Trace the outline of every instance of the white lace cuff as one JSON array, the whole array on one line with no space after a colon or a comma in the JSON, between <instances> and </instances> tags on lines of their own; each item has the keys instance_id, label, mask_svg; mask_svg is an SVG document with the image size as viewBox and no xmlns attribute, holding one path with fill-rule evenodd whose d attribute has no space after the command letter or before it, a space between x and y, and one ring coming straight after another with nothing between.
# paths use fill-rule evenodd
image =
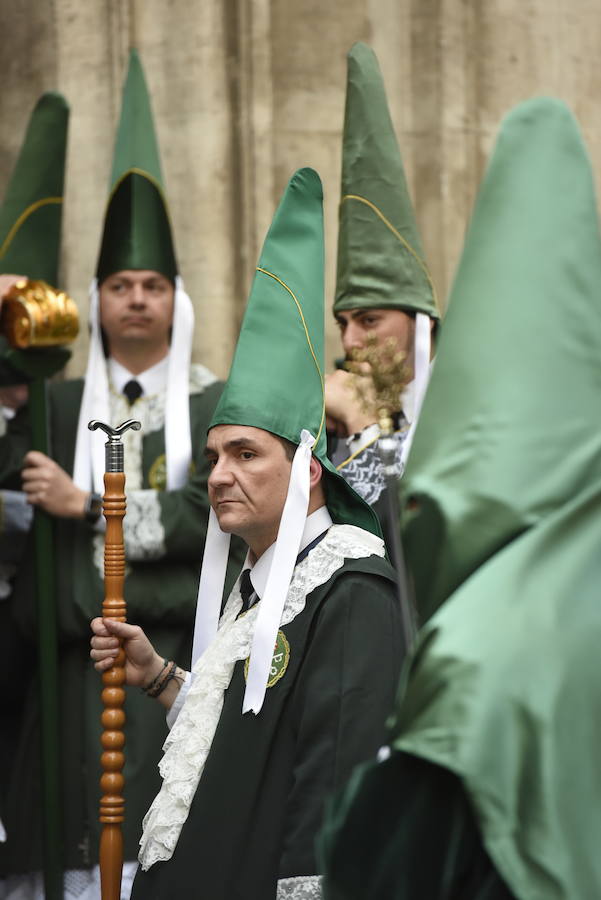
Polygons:
<instances>
[{"instance_id":1,"label":"white lace cuff","mask_svg":"<svg viewBox=\"0 0 601 900\"><path fill-rule=\"evenodd\" d=\"M202 393L208 387L218 380L217 376L207 368L200 364L193 364L190 368L190 377L189 386L190 394Z\"/></svg>"},{"instance_id":2,"label":"white lace cuff","mask_svg":"<svg viewBox=\"0 0 601 900\"><path fill-rule=\"evenodd\" d=\"M161 508L157 490L132 490L127 497L127 506L126 515L123 521L123 527L126 556L127 561L137 561L161 558L166 553L164 528L161 517Z\"/></svg>"},{"instance_id":3,"label":"white lace cuff","mask_svg":"<svg viewBox=\"0 0 601 900\"><path fill-rule=\"evenodd\" d=\"M380 428L377 422L365 427L357 436L352 436L346 439L349 450L349 454L353 455L359 452L374 442L380 435Z\"/></svg>"},{"instance_id":4,"label":"white lace cuff","mask_svg":"<svg viewBox=\"0 0 601 900\"><path fill-rule=\"evenodd\" d=\"M33 517L33 508L28 502L26 496L23 492L17 491L4 490L0 492L0 509L2 528L3 533L10 532L27 532L31 525Z\"/></svg>"},{"instance_id":5,"label":"white lace cuff","mask_svg":"<svg viewBox=\"0 0 601 900\"><path fill-rule=\"evenodd\" d=\"M367 445L356 455L338 466L337 470L360 496L370 505L374 504L379 498L385 487L385 482L382 462L379 454L377 442L374 438L372 443ZM407 433L407 429L393 433L397 444L395 470L400 479L403 469L401 459L402 449Z\"/></svg>"},{"instance_id":6,"label":"white lace cuff","mask_svg":"<svg viewBox=\"0 0 601 900\"><path fill-rule=\"evenodd\" d=\"M167 727L171 730L177 718L185 700L192 682L192 676L190 672L186 672L185 679L181 686L176 698L168 712L166 717Z\"/></svg>"},{"instance_id":7,"label":"white lace cuff","mask_svg":"<svg viewBox=\"0 0 601 900\"><path fill-rule=\"evenodd\" d=\"M301 876L282 879L278 880L276 900L321 900L322 896L321 885L321 876L313 875L311 876Z\"/></svg>"}]
</instances>

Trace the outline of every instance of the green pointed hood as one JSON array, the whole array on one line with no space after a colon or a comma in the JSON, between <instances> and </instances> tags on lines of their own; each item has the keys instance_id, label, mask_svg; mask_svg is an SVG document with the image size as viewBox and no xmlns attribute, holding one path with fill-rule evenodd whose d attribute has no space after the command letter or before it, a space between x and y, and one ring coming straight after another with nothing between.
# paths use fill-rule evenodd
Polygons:
<instances>
[{"instance_id":1,"label":"green pointed hood","mask_svg":"<svg viewBox=\"0 0 601 900\"><path fill-rule=\"evenodd\" d=\"M380 534L375 514L335 471L326 454L324 386L324 255L322 188L317 172L306 168L297 171L288 184L267 235L258 263L228 380L210 426L232 424L261 428L297 444L303 429L309 430L317 440L313 453L327 470L326 485L327 505L334 521L351 523Z\"/></svg>"},{"instance_id":2,"label":"green pointed hood","mask_svg":"<svg viewBox=\"0 0 601 900\"><path fill-rule=\"evenodd\" d=\"M41 279L56 287L58 280L64 175L69 109L64 98L58 93L49 92L41 96L32 113L22 147L0 210L0 273L26 274L31 279Z\"/></svg>"},{"instance_id":3,"label":"green pointed hood","mask_svg":"<svg viewBox=\"0 0 601 900\"><path fill-rule=\"evenodd\" d=\"M337 274L334 313L359 307L403 309L439 318L432 282L425 260L406 181L402 160L390 116L382 77L376 56L366 44L356 43L348 54L347 89L344 127Z\"/></svg>"},{"instance_id":4,"label":"green pointed hood","mask_svg":"<svg viewBox=\"0 0 601 900\"><path fill-rule=\"evenodd\" d=\"M553 99L535 99L520 105L505 118L479 194L452 292L436 360L401 490L405 508L404 547L416 582L416 595L422 621L484 562L512 540L547 517L601 475L601 432L597 424L601 391L601 245L591 165L576 123L565 104Z\"/></svg>"},{"instance_id":5,"label":"green pointed hood","mask_svg":"<svg viewBox=\"0 0 601 900\"><path fill-rule=\"evenodd\" d=\"M97 269L97 276L99 283L114 272L126 269L147 269L156 270L174 281L178 271L173 244L167 202L165 197L158 149L149 96L141 63L137 51L132 49L123 94L121 116L117 133L111 179L111 187Z\"/></svg>"}]
</instances>

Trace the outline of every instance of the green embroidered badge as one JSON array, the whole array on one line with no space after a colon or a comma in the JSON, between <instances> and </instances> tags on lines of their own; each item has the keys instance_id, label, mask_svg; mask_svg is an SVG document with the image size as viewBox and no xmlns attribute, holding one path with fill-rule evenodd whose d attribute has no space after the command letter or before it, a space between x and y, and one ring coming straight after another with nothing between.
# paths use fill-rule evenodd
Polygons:
<instances>
[{"instance_id":1,"label":"green embroidered badge","mask_svg":"<svg viewBox=\"0 0 601 900\"><path fill-rule=\"evenodd\" d=\"M152 489L162 491L166 489L166 455L162 454L155 459L149 470L148 479L149 485ZM196 465L194 460L191 460L189 467L189 478L196 472Z\"/></svg>"},{"instance_id":2,"label":"green embroidered badge","mask_svg":"<svg viewBox=\"0 0 601 900\"><path fill-rule=\"evenodd\" d=\"M275 647L269 674L269 679L267 683L268 688L276 684L283 676L288 666L290 655L290 648L289 643L284 633L280 630L277 635ZM248 657L245 663L244 674L246 680L248 676L249 661Z\"/></svg>"},{"instance_id":3,"label":"green embroidered badge","mask_svg":"<svg viewBox=\"0 0 601 900\"><path fill-rule=\"evenodd\" d=\"M151 488L155 490L163 491L166 487L166 454L161 454L151 465L148 476L148 481Z\"/></svg>"}]
</instances>

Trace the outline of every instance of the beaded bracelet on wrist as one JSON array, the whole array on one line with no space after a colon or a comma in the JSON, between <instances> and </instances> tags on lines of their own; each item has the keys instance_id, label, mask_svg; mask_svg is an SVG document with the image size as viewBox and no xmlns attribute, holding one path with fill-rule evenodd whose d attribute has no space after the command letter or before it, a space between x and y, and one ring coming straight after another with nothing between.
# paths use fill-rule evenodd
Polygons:
<instances>
[{"instance_id":1,"label":"beaded bracelet on wrist","mask_svg":"<svg viewBox=\"0 0 601 900\"><path fill-rule=\"evenodd\" d=\"M149 693L157 684L161 678L165 669L166 669L169 664L168 659L164 659L162 668L155 678L147 685L141 688L142 692L151 695Z\"/></svg>"},{"instance_id":2,"label":"beaded bracelet on wrist","mask_svg":"<svg viewBox=\"0 0 601 900\"><path fill-rule=\"evenodd\" d=\"M165 689L169 683L175 676L177 668L177 662L172 662L168 672L163 679L152 689L146 691L147 695L148 696L154 699L158 698L159 696Z\"/></svg>"}]
</instances>

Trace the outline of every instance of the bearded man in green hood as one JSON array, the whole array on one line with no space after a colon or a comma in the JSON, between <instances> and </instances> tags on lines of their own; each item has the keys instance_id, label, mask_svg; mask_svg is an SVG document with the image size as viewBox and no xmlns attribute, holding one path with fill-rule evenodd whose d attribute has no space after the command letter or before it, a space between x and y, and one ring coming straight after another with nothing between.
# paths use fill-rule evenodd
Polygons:
<instances>
[{"instance_id":1,"label":"bearded man in green hood","mask_svg":"<svg viewBox=\"0 0 601 900\"><path fill-rule=\"evenodd\" d=\"M396 468L399 478L402 474L428 380L431 354L431 337L439 318L432 281L425 261L402 162L387 103L384 84L376 56L368 46L358 42L349 52L342 160L342 175L336 292L333 311L340 333L346 362L352 361L354 351L364 349L371 338L382 353L402 352L407 386L393 411L394 432L397 443ZM386 520L382 495L386 485L377 446L380 433L376 408L369 409L360 400L353 384L354 376L341 368L326 377L326 409L331 457L344 478L380 513L385 531L391 526Z\"/></svg>"}]
</instances>

